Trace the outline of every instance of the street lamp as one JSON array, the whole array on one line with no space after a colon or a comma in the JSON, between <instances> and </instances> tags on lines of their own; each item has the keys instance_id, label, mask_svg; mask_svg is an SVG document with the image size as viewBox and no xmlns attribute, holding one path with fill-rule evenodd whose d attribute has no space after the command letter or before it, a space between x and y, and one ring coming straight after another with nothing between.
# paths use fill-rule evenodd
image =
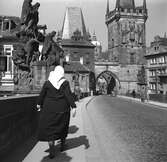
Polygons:
<instances>
[{"instance_id":1,"label":"street lamp","mask_svg":"<svg viewBox=\"0 0 167 162\"><path fill-rule=\"evenodd\" d=\"M129 79L130 75L130 71L128 70L127 69L128 81L128 96L130 93L130 77Z\"/></svg>"},{"instance_id":2,"label":"street lamp","mask_svg":"<svg viewBox=\"0 0 167 162\"><path fill-rule=\"evenodd\" d=\"M145 69L144 65L142 65L140 70L138 72L137 77L138 83L137 83L140 87L140 92L141 100L143 103L146 97L146 84L147 86L146 80L146 76Z\"/></svg>"}]
</instances>

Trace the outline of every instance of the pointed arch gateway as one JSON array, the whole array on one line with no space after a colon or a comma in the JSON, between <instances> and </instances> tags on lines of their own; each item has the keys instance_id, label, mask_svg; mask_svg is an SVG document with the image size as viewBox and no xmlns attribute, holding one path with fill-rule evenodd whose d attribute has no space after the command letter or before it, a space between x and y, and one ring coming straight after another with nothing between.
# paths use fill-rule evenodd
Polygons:
<instances>
[{"instance_id":1,"label":"pointed arch gateway","mask_svg":"<svg viewBox=\"0 0 167 162\"><path fill-rule=\"evenodd\" d=\"M116 74L115 74L112 72L107 70L102 72L97 76L96 81L96 91L97 91L101 94L111 94L112 91L120 89L121 87L120 81Z\"/></svg>"}]
</instances>

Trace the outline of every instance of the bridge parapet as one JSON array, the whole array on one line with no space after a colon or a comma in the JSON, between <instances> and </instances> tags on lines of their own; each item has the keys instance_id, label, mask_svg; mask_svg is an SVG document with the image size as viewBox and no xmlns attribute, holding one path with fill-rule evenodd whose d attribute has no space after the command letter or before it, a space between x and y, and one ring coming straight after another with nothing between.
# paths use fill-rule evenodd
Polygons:
<instances>
[{"instance_id":1,"label":"bridge parapet","mask_svg":"<svg viewBox=\"0 0 167 162\"><path fill-rule=\"evenodd\" d=\"M28 138L35 132L36 132L38 115L36 110L35 110L37 95L24 95L19 96L15 96L3 98L0 98L0 148L0 157L4 155L9 151L15 148L18 144L23 142Z\"/></svg>"}]
</instances>

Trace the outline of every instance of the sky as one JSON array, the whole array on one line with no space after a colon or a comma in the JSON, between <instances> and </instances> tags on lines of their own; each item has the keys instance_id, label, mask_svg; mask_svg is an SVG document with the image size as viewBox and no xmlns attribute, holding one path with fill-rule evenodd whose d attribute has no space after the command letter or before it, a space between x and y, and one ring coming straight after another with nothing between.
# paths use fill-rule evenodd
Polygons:
<instances>
[{"instance_id":1,"label":"sky","mask_svg":"<svg viewBox=\"0 0 167 162\"><path fill-rule=\"evenodd\" d=\"M107 33L107 27L105 24L105 17L107 2L107 0L33 0L32 5L36 2L40 2L39 16L39 20L40 18L39 24L46 24L48 28L46 32L50 32L53 30L61 30L62 28L64 16L66 8L67 7L80 7L82 10L86 27L92 35L95 31L98 41L100 41L102 45L103 51L107 50L108 43L107 40L108 40ZM148 18L146 22L146 39L147 45L148 47L153 40L154 40L154 36L158 35L163 36L166 31L167 33L167 0L146 0L147 4L148 14ZM0 15L15 16L16 16L20 17L23 0L0 0ZM115 7L116 0L109 0L110 8L112 11ZM135 0L135 6L139 6L143 4L143 0Z\"/></svg>"}]
</instances>

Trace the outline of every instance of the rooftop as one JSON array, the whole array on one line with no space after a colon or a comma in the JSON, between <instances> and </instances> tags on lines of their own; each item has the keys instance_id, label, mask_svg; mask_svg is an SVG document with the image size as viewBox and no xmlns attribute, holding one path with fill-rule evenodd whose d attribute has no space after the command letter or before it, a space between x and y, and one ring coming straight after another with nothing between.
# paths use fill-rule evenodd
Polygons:
<instances>
[{"instance_id":1,"label":"rooftop","mask_svg":"<svg viewBox=\"0 0 167 162\"><path fill-rule=\"evenodd\" d=\"M62 31L62 39L71 39L71 36L72 38L74 32L77 30L79 30L80 31L82 36L85 37L86 37L87 33L86 34L86 29L83 16L81 8L77 7L68 7L66 10L66 11L63 24Z\"/></svg>"},{"instance_id":2,"label":"rooftop","mask_svg":"<svg viewBox=\"0 0 167 162\"><path fill-rule=\"evenodd\" d=\"M78 71L78 72L83 73L89 73L89 69L85 66L83 65L78 61L72 61L70 62L64 66L65 72L68 73L74 73Z\"/></svg>"},{"instance_id":3,"label":"rooftop","mask_svg":"<svg viewBox=\"0 0 167 162\"><path fill-rule=\"evenodd\" d=\"M94 48L95 47L91 42L81 39L83 40L76 40L78 41L71 39L63 39L61 43L62 43L62 46L74 46L87 47Z\"/></svg>"}]
</instances>

